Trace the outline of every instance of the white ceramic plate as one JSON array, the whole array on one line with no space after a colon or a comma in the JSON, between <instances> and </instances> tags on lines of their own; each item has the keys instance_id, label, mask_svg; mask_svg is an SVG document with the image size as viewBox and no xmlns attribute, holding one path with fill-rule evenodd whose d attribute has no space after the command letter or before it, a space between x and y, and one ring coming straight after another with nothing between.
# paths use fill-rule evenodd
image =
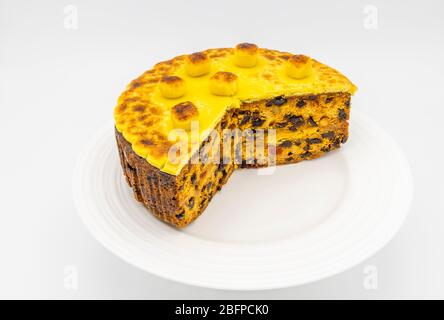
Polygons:
<instances>
[{"instance_id":1,"label":"white ceramic plate","mask_svg":"<svg viewBox=\"0 0 444 320\"><path fill-rule=\"evenodd\" d=\"M134 199L122 173L114 137L113 124L107 126L97 134L79 158L73 181L74 198L81 218L95 237L108 249L131 264L156 275L184 283L206 287L237 290L253 290L279 288L303 284L328 277L355 266L381 249L395 234L403 223L409 208L412 190L411 177L407 161L393 139L367 117L353 110L349 140L340 150L316 160L277 167L272 175L262 170L240 170L235 172L227 184L213 199L202 216L184 230L178 230L159 221Z\"/></svg>"}]
</instances>

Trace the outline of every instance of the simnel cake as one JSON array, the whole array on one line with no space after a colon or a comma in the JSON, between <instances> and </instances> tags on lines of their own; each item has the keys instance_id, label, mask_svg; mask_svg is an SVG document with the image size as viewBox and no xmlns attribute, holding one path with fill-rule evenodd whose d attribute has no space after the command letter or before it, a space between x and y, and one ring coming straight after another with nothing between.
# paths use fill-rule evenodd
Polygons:
<instances>
[{"instance_id":1,"label":"simnel cake","mask_svg":"<svg viewBox=\"0 0 444 320\"><path fill-rule=\"evenodd\" d=\"M337 71L307 56L260 48L254 44L242 43L233 48L212 49L181 56L159 63L131 82L119 98L114 111L116 139L123 171L136 199L141 202L158 218L177 227L184 227L198 217L205 209L215 193L221 189L235 169L264 167L292 163L316 158L341 146L348 139L348 121L350 113L350 98L357 89L347 78Z\"/></svg>"}]
</instances>

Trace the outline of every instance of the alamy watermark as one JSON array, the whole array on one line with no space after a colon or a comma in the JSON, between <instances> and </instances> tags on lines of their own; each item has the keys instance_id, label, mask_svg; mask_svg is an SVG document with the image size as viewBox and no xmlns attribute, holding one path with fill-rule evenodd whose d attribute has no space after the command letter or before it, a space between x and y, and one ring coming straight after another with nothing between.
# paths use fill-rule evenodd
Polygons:
<instances>
[{"instance_id":1,"label":"alamy watermark","mask_svg":"<svg viewBox=\"0 0 444 320\"><path fill-rule=\"evenodd\" d=\"M378 28L378 8L374 5L370 5L370 4L365 6L363 10L364 16L363 25L365 30L377 30Z\"/></svg>"},{"instance_id":2,"label":"alamy watermark","mask_svg":"<svg viewBox=\"0 0 444 320\"><path fill-rule=\"evenodd\" d=\"M374 265L366 265L363 271L364 275L363 286L365 290L377 290L379 285L378 278L378 270L376 266Z\"/></svg>"},{"instance_id":3,"label":"alamy watermark","mask_svg":"<svg viewBox=\"0 0 444 320\"><path fill-rule=\"evenodd\" d=\"M231 129L224 129L220 132L215 129L205 133L200 133L198 121L191 121L190 131L179 128L171 130L168 135L168 140L173 142L168 152L168 163L175 165L188 162L192 164L220 164L253 165L261 167L268 167L267 171L262 170L261 175L272 173L276 164L276 129L249 129L241 130L237 128ZM201 137L206 137L202 144L200 143Z\"/></svg>"},{"instance_id":4,"label":"alamy watermark","mask_svg":"<svg viewBox=\"0 0 444 320\"><path fill-rule=\"evenodd\" d=\"M65 265L63 272L64 276L63 279L63 283L65 290L70 291L75 291L79 289L79 272L77 267L73 265L67 265L66 267Z\"/></svg>"},{"instance_id":5,"label":"alamy watermark","mask_svg":"<svg viewBox=\"0 0 444 320\"><path fill-rule=\"evenodd\" d=\"M64 28L68 30L77 30L79 26L78 19L78 10L76 6L72 5L68 5L63 8L64 15Z\"/></svg>"}]
</instances>

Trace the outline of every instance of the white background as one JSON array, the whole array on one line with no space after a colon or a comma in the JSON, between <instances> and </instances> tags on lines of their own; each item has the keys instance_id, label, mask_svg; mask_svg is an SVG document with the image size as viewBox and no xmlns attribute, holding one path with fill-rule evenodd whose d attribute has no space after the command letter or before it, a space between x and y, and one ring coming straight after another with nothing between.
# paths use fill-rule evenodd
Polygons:
<instances>
[{"instance_id":1,"label":"white background","mask_svg":"<svg viewBox=\"0 0 444 320\"><path fill-rule=\"evenodd\" d=\"M218 1L0 1L0 134L2 138L0 165L0 298L248 298L335 298L444 298L444 203L443 142L444 106L444 3L440 1ZM370 115L398 141L410 163L415 187L412 207L405 225L391 243L373 257L347 272L313 284L278 290L254 292L232 292L197 288L161 279L134 268L108 252L90 235L78 217L72 199L71 180L77 154L95 131L110 120L117 97L128 82L157 62L177 55L214 47L232 46L245 40L261 46L310 55L340 70L358 85L359 89L352 106ZM369 265L377 266L379 281L378 290L366 290L363 285L364 268ZM64 267L74 265L78 271L78 291L64 288ZM78 29L66 29L64 23L66 5L74 5L78 11ZM378 10L378 29L367 29L365 9L369 4Z\"/></svg>"}]
</instances>

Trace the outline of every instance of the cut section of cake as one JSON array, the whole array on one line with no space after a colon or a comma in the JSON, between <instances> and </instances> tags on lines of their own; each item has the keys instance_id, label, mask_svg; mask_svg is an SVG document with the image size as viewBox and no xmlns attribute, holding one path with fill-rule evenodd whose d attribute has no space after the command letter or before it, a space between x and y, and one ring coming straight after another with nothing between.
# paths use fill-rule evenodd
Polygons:
<instances>
[{"instance_id":1,"label":"cut section of cake","mask_svg":"<svg viewBox=\"0 0 444 320\"><path fill-rule=\"evenodd\" d=\"M292 163L316 158L341 146L348 139L348 122L350 115L350 98L357 89L348 79L337 71L309 57L260 48L253 44L242 43L233 48L213 49L178 57L157 64L132 82L122 94L114 111L117 145L124 174L137 200L141 202L158 218L177 227L185 226L194 220L204 211L214 194L221 189L235 169L263 167Z\"/></svg>"}]
</instances>

